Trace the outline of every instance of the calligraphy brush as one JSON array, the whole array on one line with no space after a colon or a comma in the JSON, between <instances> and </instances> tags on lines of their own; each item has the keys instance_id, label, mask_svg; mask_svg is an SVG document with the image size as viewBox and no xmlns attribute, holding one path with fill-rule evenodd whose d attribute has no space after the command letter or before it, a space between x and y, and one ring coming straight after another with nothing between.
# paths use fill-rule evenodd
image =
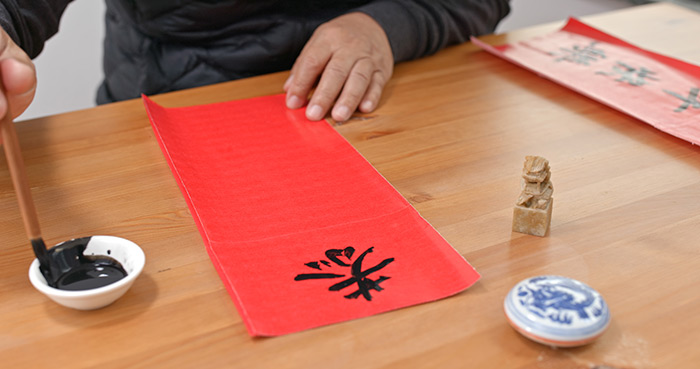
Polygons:
<instances>
[{"instance_id":1,"label":"calligraphy brush","mask_svg":"<svg viewBox=\"0 0 700 369\"><path fill-rule=\"evenodd\" d=\"M13 184L17 195L20 210L27 235L30 241L35 255L39 261L41 271L49 284L54 287L56 282L52 275L51 266L51 262L44 242L42 238L35 206L31 196L31 193L21 152L15 126L13 122L8 99L7 104L7 111L0 123L0 131L2 136L4 149Z\"/></svg>"}]
</instances>

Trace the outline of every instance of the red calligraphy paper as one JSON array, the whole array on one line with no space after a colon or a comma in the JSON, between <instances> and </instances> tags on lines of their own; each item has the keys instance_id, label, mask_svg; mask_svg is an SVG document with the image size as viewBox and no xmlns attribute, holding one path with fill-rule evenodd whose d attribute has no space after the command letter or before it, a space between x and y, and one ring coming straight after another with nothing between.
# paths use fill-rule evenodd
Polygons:
<instances>
[{"instance_id":1,"label":"red calligraphy paper","mask_svg":"<svg viewBox=\"0 0 700 369\"><path fill-rule=\"evenodd\" d=\"M302 110L287 110L283 94L217 104L179 108L164 108L144 97L146 108L160 145L193 215L213 263L236 305L251 335L274 336L370 315L446 297L466 289L479 278L478 274L355 149L325 121L313 122L306 119Z\"/></svg>"},{"instance_id":2,"label":"red calligraphy paper","mask_svg":"<svg viewBox=\"0 0 700 369\"><path fill-rule=\"evenodd\" d=\"M663 131L695 144L700 144L700 67L669 57L642 49L591 27L571 18L562 29L551 34L516 43L497 46L488 45L475 38L471 41L492 53L569 88L639 119Z\"/></svg>"}]
</instances>

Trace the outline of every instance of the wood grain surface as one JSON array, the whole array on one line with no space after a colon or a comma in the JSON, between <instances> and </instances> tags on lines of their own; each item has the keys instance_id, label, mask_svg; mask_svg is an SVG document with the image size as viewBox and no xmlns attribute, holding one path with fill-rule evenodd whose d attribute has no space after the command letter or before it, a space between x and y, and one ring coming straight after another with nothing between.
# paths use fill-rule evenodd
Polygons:
<instances>
[{"instance_id":1,"label":"wood grain surface","mask_svg":"<svg viewBox=\"0 0 700 369\"><path fill-rule=\"evenodd\" d=\"M68 309L51 302L32 287L26 273L34 257L25 234L4 156L0 158L0 366L8 368L212 368L697 368L700 362L700 185L700 149L497 58L467 43L418 61L398 65L377 111L335 126L483 276L471 289L450 298L383 314L275 338L250 338L231 300L210 261L191 215L159 148L139 99L23 122L17 126L32 191L47 245L86 235L118 235L142 245L147 258L145 271L127 294L108 308L87 312ZM571 349L553 349L524 339L507 324L502 308L504 296L517 281L540 274L560 274L583 281L598 290L609 304L613 320L607 332L592 345ZM585 18L587 23L643 47L700 65L700 14L672 5L656 4ZM550 234L543 238L510 232L512 209L519 193L520 175L525 155L540 155L550 160L555 202ZM280 93L287 72L156 96L154 100L166 106L183 106ZM483 38L498 45L555 30L561 23Z\"/></svg>"}]
</instances>

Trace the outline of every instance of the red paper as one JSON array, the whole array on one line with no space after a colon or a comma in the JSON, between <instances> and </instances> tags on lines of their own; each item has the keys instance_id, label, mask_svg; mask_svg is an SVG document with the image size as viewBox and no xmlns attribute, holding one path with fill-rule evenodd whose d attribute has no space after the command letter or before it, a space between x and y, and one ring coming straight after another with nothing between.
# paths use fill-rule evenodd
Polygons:
<instances>
[{"instance_id":1,"label":"red paper","mask_svg":"<svg viewBox=\"0 0 700 369\"><path fill-rule=\"evenodd\" d=\"M144 102L159 142L197 223L212 260L235 303L251 335L279 335L383 312L452 295L472 285L480 276L355 149L325 121L313 122L306 119L302 110L287 110L283 94L217 104L179 108L163 108L144 96Z\"/></svg>"},{"instance_id":2,"label":"red paper","mask_svg":"<svg viewBox=\"0 0 700 369\"><path fill-rule=\"evenodd\" d=\"M493 47L472 37L473 42L488 51L587 96L639 119L663 131L695 144L700 144L700 67L639 48L571 18L562 29L554 33L526 41Z\"/></svg>"}]
</instances>

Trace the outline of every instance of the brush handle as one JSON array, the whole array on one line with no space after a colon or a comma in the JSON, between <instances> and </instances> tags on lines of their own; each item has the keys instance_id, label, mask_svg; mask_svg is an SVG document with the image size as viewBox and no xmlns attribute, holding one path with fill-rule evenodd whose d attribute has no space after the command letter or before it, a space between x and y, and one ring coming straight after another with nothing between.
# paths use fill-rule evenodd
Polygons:
<instances>
[{"instance_id":1,"label":"brush handle","mask_svg":"<svg viewBox=\"0 0 700 369\"><path fill-rule=\"evenodd\" d=\"M41 232L35 206L32 197L20 148L15 126L12 120L8 101L8 109L6 114L0 122L0 131L2 135L3 145L16 194L28 239L35 240L41 238Z\"/></svg>"}]
</instances>

